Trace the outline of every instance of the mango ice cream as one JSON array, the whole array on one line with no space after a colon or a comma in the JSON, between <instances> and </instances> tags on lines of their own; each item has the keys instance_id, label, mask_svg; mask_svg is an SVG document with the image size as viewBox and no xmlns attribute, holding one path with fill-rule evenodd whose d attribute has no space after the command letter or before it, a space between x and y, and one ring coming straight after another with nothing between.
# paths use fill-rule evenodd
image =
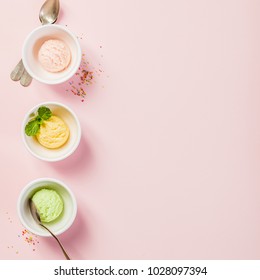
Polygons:
<instances>
[{"instance_id":1,"label":"mango ice cream","mask_svg":"<svg viewBox=\"0 0 260 280\"><path fill-rule=\"evenodd\" d=\"M41 124L40 129L36 136L37 139L41 145L47 148L51 149L55 149L60 147L64 145L67 141L69 137L69 129L63 120L56 116L52 116L47 120L45 121Z\"/></svg>"}]
</instances>

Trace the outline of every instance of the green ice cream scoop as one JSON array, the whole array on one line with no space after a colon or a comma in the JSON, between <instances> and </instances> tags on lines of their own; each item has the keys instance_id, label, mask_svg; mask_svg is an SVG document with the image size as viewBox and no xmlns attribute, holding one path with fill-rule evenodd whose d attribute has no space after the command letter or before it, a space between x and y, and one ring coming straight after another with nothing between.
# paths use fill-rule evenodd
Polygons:
<instances>
[{"instance_id":1,"label":"green ice cream scoop","mask_svg":"<svg viewBox=\"0 0 260 280\"><path fill-rule=\"evenodd\" d=\"M37 211L40 216L41 222L46 223L50 222L58 218L62 212L63 210L63 202L60 196L56 191L49 189L42 189L38 191L33 195L32 200L34 203L36 207Z\"/></svg>"}]
</instances>

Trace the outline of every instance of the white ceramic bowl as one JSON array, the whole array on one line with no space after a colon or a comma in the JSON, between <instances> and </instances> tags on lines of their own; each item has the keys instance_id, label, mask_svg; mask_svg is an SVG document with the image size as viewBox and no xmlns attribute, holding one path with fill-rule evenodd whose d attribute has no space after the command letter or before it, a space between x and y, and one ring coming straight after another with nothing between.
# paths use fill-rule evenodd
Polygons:
<instances>
[{"instance_id":1,"label":"white ceramic bowl","mask_svg":"<svg viewBox=\"0 0 260 280\"><path fill-rule=\"evenodd\" d=\"M37 235L42 236L51 236L47 231L35 222L31 214L29 207L29 200L34 194L34 193L43 188L48 188L56 191L61 197L63 201L64 205L63 211L60 217L53 221L45 224L54 234L59 235L65 231L71 226L75 219L77 211L77 204L74 195L69 188L62 182L55 179L49 178L41 178L33 181L26 185L22 190L18 199L17 207L18 215L23 226L31 232Z\"/></svg>"},{"instance_id":2,"label":"white ceramic bowl","mask_svg":"<svg viewBox=\"0 0 260 280\"><path fill-rule=\"evenodd\" d=\"M63 104L55 102L44 102L32 108L26 115L23 121L22 126L22 138L25 145L29 152L36 157L41 160L53 162L62 160L66 158L72 154L77 148L80 142L81 136L81 127L78 119L76 115L70 108ZM51 110L53 114L61 118L68 126L70 131L70 135L68 141L61 147L57 149L49 149L42 146L34 136L27 136L25 133L25 126L37 113L38 108L42 106L46 106Z\"/></svg>"},{"instance_id":3,"label":"white ceramic bowl","mask_svg":"<svg viewBox=\"0 0 260 280\"><path fill-rule=\"evenodd\" d=\"M35 79L43 83L48 84L59 84L64 82L71 78L75 74L79 67L81 62L82 54L79 42L75 35L71 33L68 29L56 24L48 24L39 27L33 30L27 37L24 42L22 53L22 58L24 66L28 73ZM68 67L64 70L60 72L56 73L52 73L45 70L41 65L37 58L39 50L44 41L49 39L57 39L61 40L65 42L69 48L71 52L71 61Z\"/></svg>"}]
</instances>

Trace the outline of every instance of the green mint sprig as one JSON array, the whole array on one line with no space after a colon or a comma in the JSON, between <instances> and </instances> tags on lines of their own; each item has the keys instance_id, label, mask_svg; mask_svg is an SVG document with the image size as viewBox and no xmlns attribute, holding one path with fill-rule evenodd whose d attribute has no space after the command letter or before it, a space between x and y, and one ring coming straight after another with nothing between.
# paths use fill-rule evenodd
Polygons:
<instances>
[{"instance_id":1,"label":"green mint sprig","mask_svg":"<svg viewBox=\"0 0 260 280\"><path fill-rule=\"evenodd\" d=\"M48 107L42 106L41 108L40 106L37 112L39 114L32 120L27 123L25 127L25 132L27 136L35 136L38 132L40 128L40 126L44 121L49 119L52 115L52 113L50 109Z\"/></svg>"}]
</instances>

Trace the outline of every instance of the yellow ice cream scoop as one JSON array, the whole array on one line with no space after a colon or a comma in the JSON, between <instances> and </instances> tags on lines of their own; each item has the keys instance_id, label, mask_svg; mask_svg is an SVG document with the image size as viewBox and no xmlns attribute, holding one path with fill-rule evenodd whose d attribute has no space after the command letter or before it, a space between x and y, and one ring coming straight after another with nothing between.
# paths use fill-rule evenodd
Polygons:
<instances>
[{"instance_id":1,"label":"yellow ice cream scoop","mask_svg":"<svg viewBox=\"0 0 260 280\"><path fill-rule=\"evenodd\" d=\"M63 203L62 199L59 194L55 191L51 189L47 189L43 188L35 193L32 198L32 200L36 207L38 213L40 217L41 222L43 222L47 223L53 221L59 217L63 210Z\"/></svg>"},{"instance_id":2,"label":"yellow ice cream scoop","mask_svg":"<svg viewBox=\"0 0 260 280\"><path fill-rule=\"evenodd\" d=\"M41 125L39 131L36 135L36 137L39 143L43 146L50 149L55 149L59 148L64 145L67 141L69 137L70 132L68 127L63 120L56 116L51 116L49 119L44 121Z\"/></svg>"}]
</instances>

